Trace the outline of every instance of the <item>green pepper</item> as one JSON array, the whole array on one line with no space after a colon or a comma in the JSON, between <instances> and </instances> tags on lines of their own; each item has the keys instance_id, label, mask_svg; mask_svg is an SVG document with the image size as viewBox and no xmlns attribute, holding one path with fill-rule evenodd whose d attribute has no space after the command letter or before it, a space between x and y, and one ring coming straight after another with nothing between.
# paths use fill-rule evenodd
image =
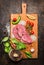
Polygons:
<instances>
[{"instance_id":1,"label":"green pepper","mask_svg":"<svg viewBox=\"0 0 44 65\"><path fill-rule=\"evenodd\" d=\"M5 47L9 47L10 46L9 42L5 42L4 45Z\"/></svg>"},{"instance_id":2,"label":"green pepper","mask_svg":"<svg viewBox=\"0 0 44 65\"><path fill-rule=\"evenodd\" d=\"M30 52L26 51L25 53L28 58L32 58L32 56Z\"/></svg>"},{"instance_id":3,"label":"green pepper","mask_svg":"<svg viewBox=\"0 0 44 65\"><path fill-rule=\"evenodd\" d=\"M18 50L22 50L26 48L26 45L24 43L20 42L19 43L16 48Z\"/></svg>"},{"instance_id":4,"label":"green pepper","mask_svg":"<svg viewBox=\"0 0 44 65\"><path fill-rule=\"evenodd\" d=\"M2 40L2 42L4 42L8 41L9 37L4 37Z\"/></svg>"},{"instance_id":5,"label":"green pepper","mask_svg":"<svg viewBox=\"0 0 44 65\"><path fill-rule=\"evenodd\" d=\"M17 20L14 22L13 20L12 23L13 25L18 24L20 22L21 18L20 15Z\"/></svg>"},{"instance_id":6,"label":"green pepper","mask_svg":"<svg viewBox=\"0 0 44 65\"><path fill-rule=\"evenodd\" d=\"M4 51L7 53L9 53L9 51L13 48L9 47L5 47Z\"/></svg>"}]
</instances>

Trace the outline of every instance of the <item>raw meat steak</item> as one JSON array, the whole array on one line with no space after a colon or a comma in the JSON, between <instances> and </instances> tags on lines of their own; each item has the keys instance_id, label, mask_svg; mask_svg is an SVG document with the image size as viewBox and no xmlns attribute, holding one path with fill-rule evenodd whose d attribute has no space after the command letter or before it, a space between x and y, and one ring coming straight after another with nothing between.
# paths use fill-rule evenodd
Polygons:
<instances>
[{"instance_id":1,"label":"raw meat steak","mask_svg":"<svg viewBox=\"0 0 44 65\"><path fill-rule=\"evenodd\" d=\"M17 24L13 29L13 33L15 37L16 38L20 40L25 43L32 43L32 40L30 36L26 30L26 28L21 24Z\"/></svg>"}]
</instances>

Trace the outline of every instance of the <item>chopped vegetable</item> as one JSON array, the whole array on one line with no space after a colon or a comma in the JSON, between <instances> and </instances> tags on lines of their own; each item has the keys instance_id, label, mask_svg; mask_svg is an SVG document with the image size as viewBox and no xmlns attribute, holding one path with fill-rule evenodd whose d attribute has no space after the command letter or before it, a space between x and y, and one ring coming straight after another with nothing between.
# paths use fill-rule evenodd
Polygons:
<instances>
[{"instance_id":1,"label":"chopped vegetable","mask_svg":"<svg viewBox=\"0 0 44 65\"><path fill-rule=\"evenodd\" d=\"M5 47L4 51L7 53L9 53L9 52L11 49L11 47Z\"/></svg>"},{"instance_id":2,"label":"chopped vegetable","mask_svg":"<svg viewBox=\"0 0 44 65\"><path fill-rule=\"evenodd\" d=\"M2 40L2 42L4 42L8 41L9 38L8 37L4 37Z\"/></svg>"},{"instance_id":3,"label":"chopped vegetable","mask_svg":"<svg viewBox=\"0 0 44 65\"><path fill-rule=\"evenodd\" d=\"M4 45L5 47L9 47L10 46L9 42L5 42Z\"/></svg>"},{"instance_id":4,"label":"chopped vegetable","mask_svg":"<svg viewBox=\"0 0 44 65\"><path fill-rule=\"evenodd\" d=\"M32 20L35 20L36 19L35 16L27 14L27 17Z\"/></svg>"},{"instance_id":5,"label":"chopped vegetable","mask_svg":"<svg viewBox=\"0 0 44 65\"><path fill-rule=\"evenodd\" d=\"M32 58L32 56L30 52L26 51L25 53L28 58Z\"/></svg>"},{"instance_id":6,"label":"chopped vegetable","mask_svg":"<svg viewBox=\"0 0 44 65\"><path fill-rule=\"evenodd\" d=\"M20 15L17 20L15 21L17 22L12 21L13 26L14 25L19 23L21 19Z\"/></svg>"}]
</instances>

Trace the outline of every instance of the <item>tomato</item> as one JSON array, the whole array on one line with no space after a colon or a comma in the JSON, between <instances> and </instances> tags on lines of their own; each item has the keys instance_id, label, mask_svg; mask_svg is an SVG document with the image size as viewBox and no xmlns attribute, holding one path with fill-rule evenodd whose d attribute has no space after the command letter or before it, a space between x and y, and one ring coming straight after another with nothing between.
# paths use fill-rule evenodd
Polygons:
<instances>
[{"instance_id":1,"label":"tomato","mask_svg":"<svg viewBox=\"0 0 44 65\"><path fill-rule=\"evenodd\" d=\"M28 25L30 22L29 20L26 21Z\"/></svg>"},{"instance_id":2,"label":"tomato","mask_svg":"<svg viewBox=\"0 0 44 65\"><path fill-rule=\"evenodd\" d=\"M15 18L13 18L14 23L17 19Z\"/></svg>"},{"instance_id":3,"label":"tomato","mask_svg":"<svg viewBox=\"0 0 44 65\"><path fill-rule=\"evenodd\" d=\"M34 25L34 23L29 21L30 20L25 21L28 22L26 23L33 27Z\"/></svg>"},{"instance_id":4,"label":"tomato","mask_svg":"<svg viewBox=\"0 0 44 65\"><path fill-rule=\"evenodd\" d=\"M30 30L30 34L34 34L34 31L32 30Z\"/></svg>"},{"instance_id":5,"label":"tomato","mask_svg":"<svg viewBox=\"0 0 44 65\"><path fill-rule=\"evenodd\" d=\"M33 21L32 23L31 21L30 24L33 28L34 24Z\"/></svg>"}]
</instances>

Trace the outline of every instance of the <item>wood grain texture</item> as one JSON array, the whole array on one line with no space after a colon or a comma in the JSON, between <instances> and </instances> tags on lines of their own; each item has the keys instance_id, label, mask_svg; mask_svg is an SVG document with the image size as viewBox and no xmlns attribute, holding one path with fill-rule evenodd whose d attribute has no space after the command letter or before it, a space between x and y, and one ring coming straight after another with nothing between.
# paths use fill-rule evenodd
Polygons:
<instances>
[{"instance_id":1,"label":"wood grain texture","mask_svg":"<svg viewBox=\"0 0 44 65\"><path fill-rule=\"evenodd\" d=\"M26 48L27 49L23 50L22 51L23 58L27 58L25 54L24 55L24 51L28 51L29 52L32 47L36 50L35 51L32 55L32 58L38 58L38 15L36 14L29 14L35 17L37 19L33 20L30 20L26 15L26 4L23 3L22 6L22 14L15 14L11 14L11 39L13 36L12 31L14 26L16 26L12 24L12 21L14 17L17 18L18 18L19 15L21 16L21 20L26 20L24 21L29 20L34 23L34 25L33 29L34 33L37 38L37 40L31 44L26 44Z\"/></svg>"},{"instance_id":2,"label":"wood grain texture","mask_svg":"<svg viewBox=\"0 0 44 65\"><path fill-rule=\"evenodd\" d=\"M11 61L8 56L8 55L5 54L2 48L3 48L0 44L0 57L1 61L0 59L0 65L26 65L24 64L29 65L44 65L44 0L0 0L0 23L1 23L4 25L3 28L6 26L4 24L8 24L7 23L9 24L10 20L9 22L10 17L8 17L12 14L10 13L21 13L21 6L22 2L23 2L27 3L28 7L27 5L27 13L32 13L30 14L35 13L37 13L39 17L37 18L39 19L38 24L38 30L39 28L38 33L39 38L38 41L38 48L39 46L38 51L39 49L38 53L39 51L38 58L36 59L26 59L16 63ZM2 36L0 37L1 39L4 34L2 35L1 33ZM0 28L1 28L1 27L0 26ZM6 29L4 29L4 30L5 30ZM1 32L1 31L0 30L0 32ZM6 30L6 32L7 32L7 31Z\"/></svg>"}]
</instances>

